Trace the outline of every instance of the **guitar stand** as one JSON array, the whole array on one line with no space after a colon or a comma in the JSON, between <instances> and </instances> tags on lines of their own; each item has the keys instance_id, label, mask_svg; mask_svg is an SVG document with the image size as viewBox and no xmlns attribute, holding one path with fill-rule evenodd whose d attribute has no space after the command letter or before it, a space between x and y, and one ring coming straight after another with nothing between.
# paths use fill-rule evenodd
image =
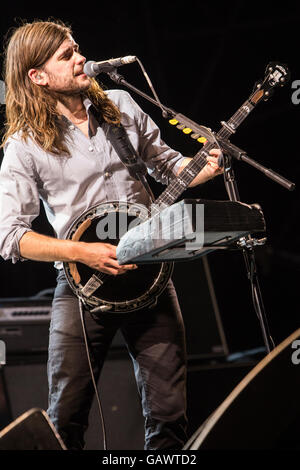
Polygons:
<instances>
[{"instance_id":1,"label":"guitar stand","mask_svg":"<svg viewBox=\"0 0 300 470\"><path fill-rule=\"evenodd\" d=\"M265 346L268 353L276 347L270 333L259 283L256 266L254 247L257 245L262 245L265 241L265 239L256 240L249 235L246 237L241 238L238 244L242 250L247 272L247 276L251 284L252 301L259 321ZM230 200L233 201L240 201L239 193L235 176L232 166L231 156L230 158L229 153L223 154L224 178L225 187Z\"/></svg>"}]
</instances>

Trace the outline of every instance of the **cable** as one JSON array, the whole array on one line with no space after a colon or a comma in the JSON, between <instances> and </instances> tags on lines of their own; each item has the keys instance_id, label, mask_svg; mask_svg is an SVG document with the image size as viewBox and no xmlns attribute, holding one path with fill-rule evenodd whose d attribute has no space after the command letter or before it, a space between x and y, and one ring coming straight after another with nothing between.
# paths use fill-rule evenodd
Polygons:
<instances>
[{"instance_id":1,"label":"cable","mask_svg":"<svg viewBox=\"0 0 300 470\"><path fill-rule=\"evenodd\" d=\"M80 318L81 320L84 339L86 350L89 367L92 381L93 385L98 406L99 413L101 422L103 438L103 444L104 450L107 450L107 446L106 431L102 408L100 399L97 387L93 369L92 367L90 355L90 348L88 343L88 339L86 331L86 328L84 320L84 316L82 300L79 297L79 302Z\"/></svg>"},{"instance_id":2,"label":"cable","mask_svg":"<svg viewBox=\"0 0 300 470\"><path fill-rule=\"evenodd\" d=\"M153 94L162 112L163 117L168 117L168 114L161 102L156 92L148 75L141 61L138 57L136 57L136 61L137 61L140 67Z\"/></svg>"},{"instance_id":3,"label":"cable","mask_svg":"<svg viewBox=\"0 0 300 470\"><path fill-rule=\"evenodd\" d=\"M249 273L250 277L249 278L251 285L251 291L254 308L259 321L262 325L264 324L267 326L263 329L266 343L268 340L274 349L275 348L275 344L273 339L270 333L268 323L266 317L266 315L263 304L259 301L259 297L261 297L260 287L258 281L256 274L256 267L254 257L253 248L250 253L250 268Z\"/></svg>"}]
</instances>

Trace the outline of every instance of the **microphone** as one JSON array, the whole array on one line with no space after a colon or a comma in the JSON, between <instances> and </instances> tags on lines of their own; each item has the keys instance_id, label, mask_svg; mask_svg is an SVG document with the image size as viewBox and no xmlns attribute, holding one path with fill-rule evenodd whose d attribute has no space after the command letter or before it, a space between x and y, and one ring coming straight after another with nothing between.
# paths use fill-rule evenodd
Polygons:
<instances>
[{"instance_id":1,"label":"microphone","mask_svg":"<svg viewBox=\"0 0 300 470\"><path fill-rule=\"evenodd\" d=\"M94 77L99 74L103 72L108 72L112 70L117 67L131 63L137 60L136 56L124 56L126 57L114 58L103 61L97 62L93 61L89 61L85 64L83 69L84 73L90 77Z\"/></svg>"}]
</instances>

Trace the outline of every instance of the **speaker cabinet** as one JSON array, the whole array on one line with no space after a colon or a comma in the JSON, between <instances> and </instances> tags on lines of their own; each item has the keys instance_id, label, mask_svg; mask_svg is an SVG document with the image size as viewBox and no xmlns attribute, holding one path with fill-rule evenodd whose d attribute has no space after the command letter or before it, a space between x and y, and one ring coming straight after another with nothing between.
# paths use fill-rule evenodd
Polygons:
<instances>
[{"instance_id":1,"label":"speaker cabinet","mask_svg":"<svg viewBox=\"0 0 300 470\"><path fill-rule=\"evenodd\" d=\"M13 420L17 418L28 410L34 408L40 408L46 410L48 401L48 390L46 364L46 360L45 356L32 356L28 355L19 360L15 358L12 360L10 356L7 357L7 365L2 369L3 388L5 388L9 406L11 419Z\"/></svg>"},{"instance_id":2,"label":"speaker cabinet","mask_svg":"<svg viewBox=\"0 0 300 470\"><path fill-rule=\"evenodd\" d=\"M59 435L56 431L47 414L44 410L36 408L30 410L19 416L16 420L0 431L0 450L67 450Z\"/></svg>"},{"instance_id":3,"label":"speaker cabinet","mask_svg":"<svg viewBox=\"0 0 300 470\"><path fill-rule=\"evenodd\" d=\"M298 430L300 415L300 371L299 367L300 329L298 329L261 360L239 383L220 405L212 413L194 434L184 448L189 449L240 450L259 449L263 450L280 449L300 449L300 442Z\"/></svg>"},{"instance_id":4,"label":"speaker cabinet","mask_svg":"<svg viewBox=\"0 0 300 470\"><path fill-rule=\"evenodd\" d=\"M144 422L131 361L126 350L116 350L109 353L104 365L101 377L98 384L98 389L103 411L106 428L107 446L109 450L120 450L143 449L144 441ZM2 374L10 411L10 419L14 420L31 408L39 408L47 410L48 404L48 390L46 360L43 356L34 357L29 356L23 357L22 362L7 358L7 365L3 367ZM103 450L103 438L98 407L95 398L90 413L90 424L86 434L86 450ZM0 422L0 428L7 424L7 413L5 413L6 422Z\"/></svg>"}]
</instances>

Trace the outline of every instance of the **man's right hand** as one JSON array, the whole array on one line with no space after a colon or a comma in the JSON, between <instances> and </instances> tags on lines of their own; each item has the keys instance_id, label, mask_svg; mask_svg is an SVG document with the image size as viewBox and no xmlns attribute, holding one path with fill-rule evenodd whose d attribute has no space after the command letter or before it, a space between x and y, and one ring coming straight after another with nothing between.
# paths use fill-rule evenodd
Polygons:
<instances>
[{"instance_id":1,"label":"man's right hand","mask_svg":"<svg viewBox=\"0 0 300 470\"><path fill-rule=\"evenodd\" d=\"M122 274L129 270L138 268L135 264L125 265L119 265L116 254L116 246L106 243L99 242L89 243L77 241L56 239L56 238L43 235L33 231L27 231L21 238L19 243L21 256L27 259L50 262L58 261L67 262L81 262L96 270L113 275L117 275Z\"/></svg>"},{"instance_id":2,"label":"man's right hand","mask_svg":"<svg viewBox=\"0 0 300 470\"><path fill-rule=\"evenodd\" d=\"M129 270L132 270L138 267L134 264L124 265L120 265L117 260L116 251L116 246L106 243L97 242L89 243L80 242L81 246L81 253L79 261L87 265L92 268L107 274L116 275L122 274Z\"/></svg>"}]
</instances>

